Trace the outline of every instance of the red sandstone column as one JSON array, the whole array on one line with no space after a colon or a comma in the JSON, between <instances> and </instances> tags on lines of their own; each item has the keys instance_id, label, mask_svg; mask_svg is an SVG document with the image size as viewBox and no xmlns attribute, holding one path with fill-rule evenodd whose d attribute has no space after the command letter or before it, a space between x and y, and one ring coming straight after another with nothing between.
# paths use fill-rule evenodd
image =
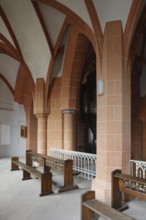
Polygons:
<instances>
[{"instance_id":1,"label":"red sandstone column","mask_svg":"<svg viewBox=\"0 0 146 220\"><path fill-rule=\"evenodd\" d=\"M45 87L44 79L42 78L38 78L36 81L35 91L34 104L34 113L36 116L38 120L37 133L37 152L42 154L46 154L47 152L47 118L49 110L47 105L47 101Z\"/></svg>"},{"instance_id":2,"label":"red sandstone column","mask_svg":"<svg viewBox=\"0 0 146 220\"><path fill-rule=\"evenodd\" d=\"M77 111L75 110L68 109L66 110L61 111L63 112L63 148L66 150L76 150L77 134L76 136L77 128Z\"/></svg>"},{"instance_id":3,"label":"red sandstone column","mask_svg":"<svg viewBox=\"0 0 146 220\"><path fill-rule=\"evenodd\" d=\"M27 120L27 133L26 146L26 150L33 150L31 151L36 152L37 150L37 120L35 116L34 116L30 119L32 120Z\"/></svg>"},{"instance_id":4,"label":"red sandstone column","mask_svg":"<svg viewBox=\"0 0 146 220\"><path fill-rule=\"evenodd\" d=\"M41 154L45 154L46 156L47 152L47 115L36 115L38 120L38 126L37 141L38 139L37 144L37 152Z\"/></svg>"},{"instance_id":5,"label":"red sandstone column","mask_svg":"<svg viewBox=\"0 0 146 220\"><path fill-rule=\"evenodd\" d=\"M105 84L105 88L104 95L100 96L97 95L97 153L96 174L96 178L92 182L92 189L96 191L96 196L99 200L111 205L111 172L116 169L121 169L125 173L129 173L129 160L131 157L131 129L130 92L130 75L125 67L124 46L122 25L120 21L107 22L105 29L104 38L102 64L102 68L101 76ZM97 80L98 78L98 66L97 68Z\"/></svg>"}]
</instances>

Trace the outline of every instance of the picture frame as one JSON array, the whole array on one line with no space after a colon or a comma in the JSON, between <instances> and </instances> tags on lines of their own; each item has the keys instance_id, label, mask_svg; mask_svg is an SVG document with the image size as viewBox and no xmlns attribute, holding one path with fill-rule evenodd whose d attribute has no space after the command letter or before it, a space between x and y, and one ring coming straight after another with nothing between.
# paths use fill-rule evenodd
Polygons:
<instances>
[{"instance_id":1,"label":"picture frame","mask_svg":"<svg viewBox=\"0 0 146 220\"><path fill-rule=\"evenodd\" d=\"M25 138L27 137L27 127L23 125L21 125L20 128L20 137Z\"/></svg>"}]
</instances>

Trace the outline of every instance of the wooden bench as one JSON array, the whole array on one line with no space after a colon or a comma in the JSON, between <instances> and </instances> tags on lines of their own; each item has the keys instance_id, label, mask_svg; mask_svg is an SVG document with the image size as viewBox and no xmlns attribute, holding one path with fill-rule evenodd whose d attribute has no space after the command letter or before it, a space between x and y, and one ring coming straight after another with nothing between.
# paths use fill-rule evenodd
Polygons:
<instances>
[{"instance_id":1,"label":"wooden bench","mask_svg":"<svg viewBox=\"0 0 146 220\"><path fill-rule=\"evenodd\" d=\"M131 217L103 203L95 199L95 191L89 191L83 194L82 193L81 200L82 203L81 208L81 220L95 220L99 218L100 215L106 219L111 220L133 220L135 219Z\"/></svg>"},{"instance_id":2,"label":"wooden bench","mask_svg":"<svg viewBox=\"0 0 146 220\"><path fill-rule=\"evenodd\" d=\"M67 159L68 160L64 160L57 158L53 158L55 157L48 156L41 154L36 153L31 151L32 150L27 150L26 153L26 164L33 166L33 162L37 162L43 165L44 169L44 173L46 172L50 172L50 169L60 172L63 172L64 176L64 186L60 188L58 192L64 192L69 190L73 190L79 188L74 184L73 179L73 160Z\"/></svg>"},{"instance_id":3,"label":"wooden bench","mask_svg":"<svg viewBox=\"0 0 146 220\"><path fill-rule=\"evenodd\" d=\"M24 162L19 161L19 158L18 157L15 157L11 158L11 171L15 171L20 169L18 168L21 167L23 171L23 176L22 180L25 180L32 179L31 174L32 174L40 179L41 183L41 191L40 196L43 196L48 195L53 193L52 188L52 173L50 172L41 173L41 172L28 165L23 163Z\"/></svg>"},{"instance_id":4,"label":"wooden bench","mask_svg":"<svg viewBox=\"0 0 146 220\"><path fill-rule=\"evenodd\" d=\"M124 200L124 195L127 195L131 197L135 197L139 198L144 199L146 200L146 179L138 178L140 177L135 177L130 175L124 174L121 173L121 170L114 170L112 173L112 207L116 209L123 209L124 205L125 207Z\"/></svg>"}]
</instances>

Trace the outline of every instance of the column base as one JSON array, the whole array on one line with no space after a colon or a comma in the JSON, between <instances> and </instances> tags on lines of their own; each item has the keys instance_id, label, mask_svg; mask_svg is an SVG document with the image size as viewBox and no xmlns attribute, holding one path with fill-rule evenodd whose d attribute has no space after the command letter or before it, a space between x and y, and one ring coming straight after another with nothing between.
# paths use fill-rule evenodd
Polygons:
<instances>
[{"instance_id":1,"label":"column base","mask_svg":"<svg viewBox=\"0 0 146 220\"><path fill-rule=\"evenodd\" d=\"M112 200L111 193L111 184L103 181L99 181L99 180L95 178L92 182L92 188L91 186L92 190L96 191L95 192L95 195L96 199L110 206L111 206L111 198Z\"/></svg>"}]
</instances>

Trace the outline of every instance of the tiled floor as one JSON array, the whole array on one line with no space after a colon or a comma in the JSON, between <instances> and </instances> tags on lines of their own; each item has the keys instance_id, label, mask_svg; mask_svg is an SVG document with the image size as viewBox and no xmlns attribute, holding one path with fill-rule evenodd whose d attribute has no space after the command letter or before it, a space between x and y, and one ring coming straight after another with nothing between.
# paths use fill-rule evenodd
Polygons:
<instances>
[{"instance_id":1,"label":"tiled floor","mask_svg":"<svg viewBox=\"0 0 146 220\"><path fill-rule=\"evenodd\" d=\"M75 177L74 181L78 186L79 188L75 190L62 193L58 193L58 185L62 185L63 181L62 175L55 173L53 176L53 181L57 182L58 184L53 185L54 194L47 196L39 197L40 189L40 181L35 178L26 181L22 181L22 171L10 171L10 159L4 158L0 160L0 220L80 220L81 194L91 188L90 182L83 181L81 178ZM138 220L146 220L146 202L141 200L136 199L129 203L129 209L124 212L134 217Z\"/></svg>"}]
</instances>

